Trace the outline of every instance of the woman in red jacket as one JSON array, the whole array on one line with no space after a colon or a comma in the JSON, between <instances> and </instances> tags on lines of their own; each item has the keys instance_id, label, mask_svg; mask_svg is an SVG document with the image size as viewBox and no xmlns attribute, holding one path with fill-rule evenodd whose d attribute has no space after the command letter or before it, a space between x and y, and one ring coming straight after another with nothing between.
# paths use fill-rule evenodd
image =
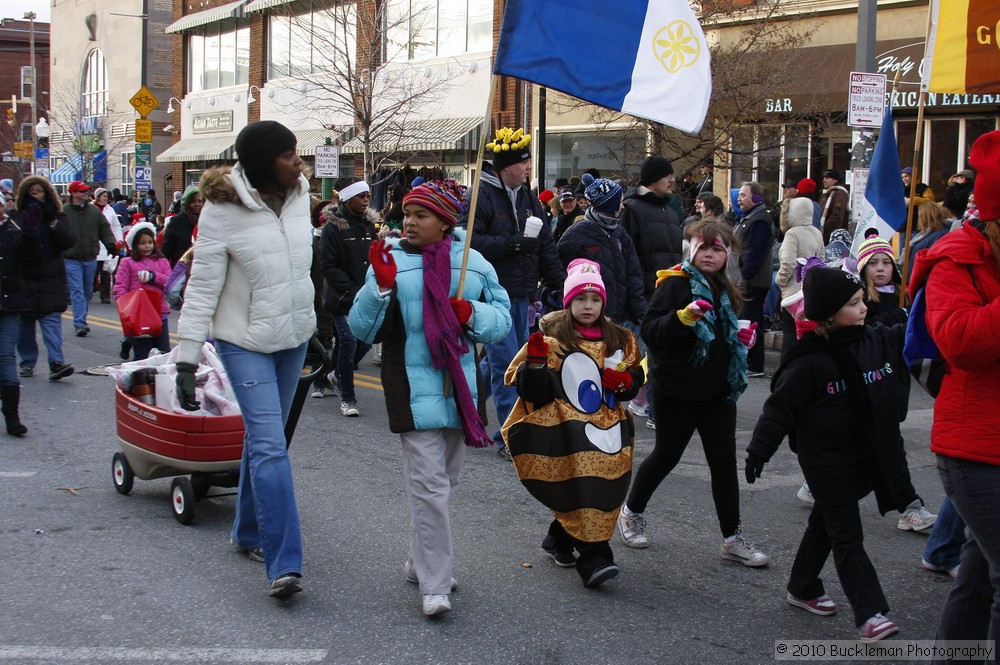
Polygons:
<instances>
[{"instance_id":1,"label":"woman in red jacket","mask_svg":"<svg viewBox=\"0 0 1000 665\"><path fill-rule=\"evenodd\" d=\"M927 327L948 366L935 404L931 443L944 489L966 522L970 537L962 548L959 572L940 617L937 640L985 640L1000 636L1000 436L1000 413L995 406L1000 398L1000 132L994 131L980 137L972 146L969 163L976 169L975 198L982 221L971 222L918 254L911 284L913 290L925 285Z\"/></svg>"}]
</instances>

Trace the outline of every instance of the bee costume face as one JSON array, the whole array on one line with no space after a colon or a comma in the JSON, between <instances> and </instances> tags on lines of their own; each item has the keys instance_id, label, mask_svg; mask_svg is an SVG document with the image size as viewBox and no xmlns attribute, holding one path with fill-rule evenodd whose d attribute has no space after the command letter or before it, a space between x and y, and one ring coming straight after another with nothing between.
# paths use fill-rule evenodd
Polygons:
<instances>
[{"instance_id":1,"label":"bee costume face","mask_svg":"<svg viewBox=\"0 0 1000 665\"><path fill-rule=\"evenodd\" d=\"M548 354L547 367L539 379L549 381L553 399L544 404L536 405L519 398L501 431L512 455L514 466L522 483L534 497L550 509L569 535L583 542L608 541L613 534L619 509L625 499L631 478L634 426L628 412L602 384L601 377L605 359L605 346L602 340L579 340L579 349L565 349L556 339L547 336ZM633 368L639 361L639 351L634 337L630 336L621 363ZM526 357L523 348L506 372L506 382L513 385L518 379L517 370Z\"/></svg>"}]
</instances>

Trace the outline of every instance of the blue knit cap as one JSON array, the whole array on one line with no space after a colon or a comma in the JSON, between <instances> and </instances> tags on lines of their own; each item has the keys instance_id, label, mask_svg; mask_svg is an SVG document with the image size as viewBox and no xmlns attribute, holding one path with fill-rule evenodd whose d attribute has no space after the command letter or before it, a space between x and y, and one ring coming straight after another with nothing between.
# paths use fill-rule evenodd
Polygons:
<instances>
[{"instance_id":1,"label":"blue knit cap","mask_svg":"<svg viewBox=\"0 0 1000 665\"><path fill-rule=\"evenodd\" d=\"M582 181L585 187L584 194L596 211L612 215L617 214L620 208L624 189L617 183L611 180L603 178L595 179L589 174L583 174Z\"/></svg>"}]
</instances>

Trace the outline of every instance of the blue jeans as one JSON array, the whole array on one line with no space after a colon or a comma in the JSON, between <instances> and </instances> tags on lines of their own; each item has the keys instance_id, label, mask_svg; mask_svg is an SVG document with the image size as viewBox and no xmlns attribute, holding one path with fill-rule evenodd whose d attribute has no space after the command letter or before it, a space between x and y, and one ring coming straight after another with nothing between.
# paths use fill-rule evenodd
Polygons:
<instances>
[{"instance_id":1,"label":"blue jeans","mask_svg":"<svg viewBox=\"0 0 1000 665\"><path fill-rule=\"evenodd\" d=\"M236 512L231 538L241 547L249 549L262 547L268 579L272 581L287 573L302 573L302 545L298 511L294 495L292 474L284 430L299 376L303 367L307 344L269 354L250 351L218 339L216 346L232 385L244 419L245 435L240 471Z\"/></svg>"},{"instance_id":2,"label":"blue jeans","mask_svg":"<svg viewBox=\"0 0 1000 665\"><path fill-rule=\"evenodd\" d=\"M965 523L950 498L946 496L940 506L937 518L927 541L923 556L926 561L939 568L950 571L960 564L960 550L966 540L965 531Z\"/></svg>"},{"instance_id":3,"label":"blue jeans","mask_svg":"<svg viewBox=\"0 0 1000 665\"><path fill-rule=\"evenodd\" d=\"M939 620L937 640L1000 640L1000 466L937 455L937 469L945 491L966 523L969 537L962 548L959 572L946 600Z\"/></svg>"},{"instance_id":4,"label":"blue jeans","mask_svg":"<svg viewBox=\"0 0 1000 665\"><path fill-rule=\"evenodd\" d=\"M504 376L508 367L516 354L526 343L528 335L527 313L528 297L511 298L511 308L512 326L506 337L502 340L486 346L486 359L489 371L488 379L496 408L498 423L502 427L510 413L517 399L516 386L505 386ZM493 438L499 448L505 447L499 429L494 433Z\"/></svg>"},{"instance_id":5,"label":"blue jeans","mask_svg":"<svg viewBox=\"0 0 1000 665\"><path fill-rule=\"evenodd\" d=\"M170 353L170 348L168 318L165 314L162 319L162 329L160 334L156 337L130 337L127 339L131 342L134 355L134 360L142 360L147 358L154 347L162 353Z\"/></svg>"},{"instance_id":6,"label":"blue jeans","mask_svg":"<svg viewBox=\"0 0 1000 665\"><path fill-rule=\"evenodd\" d=\"M369 350L370 346L357 340L350 328L347 315L334 315L333 317L337 340L335 347L336 352L335 363L335 374L339 380L341 399L345 402L356 402L354 382L354 366Z\"/></svg>"},{"instance_id":7,"label":"blue jeans","mask_svg":"<svg viewBox=\"0 0 1000 665\"><path fill-rule=\"evenodd\" d=\"M15 349L19 328L19 315L11 313L0 313L0 386L20 386L15 355Z\"/></svg>"},{"instance_id":8,"label":"blue jeans","mask_svg":"<svg viewBox=\"0 0 1000 665\"><path fill-rule=\"evenodd\" d=\"M73 322L75 328L87 327L87 316L90 300L93 290L97 266L96 260L84 261L65 259L68 286L73 314Z\"/></svg>"},{"instance_id":9,"label":"blue jeans","mask_svg":"<svg viewBox=\"0 0 1000 665\"><path fill-rule=\"evenodd\" d=\"M64 357L62 351L62 325L61 312L51 312L37 319L22 316L17 344L17 351L21 358L20 364L22 368L35 368L39 354L35 330L36 320L41 330L43 342L46 348L49 363L57 362L64 363Z\"/></svg>"}]
</instances>

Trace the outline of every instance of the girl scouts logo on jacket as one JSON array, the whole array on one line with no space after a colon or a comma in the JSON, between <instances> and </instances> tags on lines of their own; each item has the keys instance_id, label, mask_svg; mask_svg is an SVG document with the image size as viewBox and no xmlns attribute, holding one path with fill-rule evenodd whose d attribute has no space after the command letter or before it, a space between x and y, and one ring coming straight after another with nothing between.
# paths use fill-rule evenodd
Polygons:
<instances>
[{"instance_id":1,"label":"girl scouts logo on jacket","mask_svg":"<svg viewBox=\"0 0 1000 665\"><path fill-rule=\"evenodd\" d=\"M669 73L673 74L686 67L692 66L698 61L701 51L701 44L690 25L682 20L676 20L658 31L653 38L653 49L655 57Z\"/></svg>"}]
</instances>

